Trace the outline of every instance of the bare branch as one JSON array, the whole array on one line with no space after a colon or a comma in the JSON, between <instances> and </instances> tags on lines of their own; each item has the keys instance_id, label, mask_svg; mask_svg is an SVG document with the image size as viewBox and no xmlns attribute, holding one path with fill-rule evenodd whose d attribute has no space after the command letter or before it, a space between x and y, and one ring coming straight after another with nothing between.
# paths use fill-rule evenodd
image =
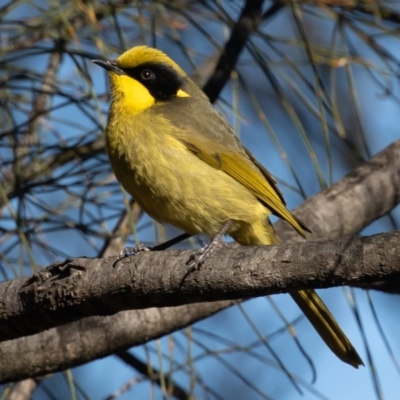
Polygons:
<instances>
[{"instance_id":1,"label":"bare branch","mask_svg":"<svg viewBox=\"0 0 400 400\"><path fill-rule=\"evenodd\" d=\"M111 315L121 311L154 307L169 307L196 303L239 299L274 294L308 288L324 288L337 286L366 284L377 281L388 281L400 275L400 264L399 260L400 236L398 231L369 237L290 243L277 246L236 247L228 246L213 253L201 269L188 275L187 261L191 251L180 251L148 252L119 261L116 257L105 259L78 258L55 264L28 278L23 278L0 284L0 296L3 300L3 308L0 318L0 340L8 340L32 334L90 316Z\"/></svg>"},{"instance_id":2,"label":"bare branch","mask_svg":"<svg viewBox=\"0 0 400 400\"><path fill-rule=\"evenodd\" d=\"M127 351L118 351L115 355L121 360L139 372L139 373L158 384L160 380L160 372L154 367L152 367L150 372L148 365ZM194 400L194 397L190 395L187 391L174 381L172 379L168 374L165 378L166 382L166 387L171 388L170 394L175 398L179 400Z\"/></svg>"},{"instance_id":3,"label":"bare branch","mask_svg":"<svg viewBox=\"0 0 400 400\"><path fill-rule=\"evenodd\" d=\"M14 386L7 395L6 394L5 400L27 400L31 399L33 393L36 389L38 385L37 381L34 379L26 379L24 380L19 382L14 385Z\"/></svg>"},{"instance_id":4,"label":"bare branch","mask_svg":"<svg viewBox=\"0 0 400 400\"><path fill-rule=\"evenodd\" d=\"M76 366L84 363L145 342L184 327L234 304L233 302L217 302L190 305L179 307L122 312L110 317L93 317L46 331L36 335L0 343L0 380L6 382L34 376L38 376ZM332 237L342 232L354 234L366 224L390 211L400 200L400 140L390 146L336 184L314 197L309 199L301 206L296 214L309 223L315 234L320 238ZM286 240L296 240L288 226L279 224L279 235ZM335 203L341 206L336 208Z\"/></svg>"},{"instance_id":5,"label":"bare branch","mask_svg":"<svg viewBox=\"0 0 400 400\"><path fill-rule=\"evenodd\" d=\"M62 370L86 363L96 358L100 358L162 336L192 324L236 303L232 301L225 302L194 304L186 306L159 309L155 308L139 311L126 311L110 317L95 317L83 319L75 323L45 331L40 334L0 343L0 382L10 382Z\"/></svg>"},{"instance_id":6,"label":"bare branch","mask_svg":"<svg viewBox=\"0 0 400 400\"><path fill-rule=\"evenodd\" d=\"M262 8L263 0L247 0L247 1L237 22L233 28L231 35L225 46L224 50L220 57L213 74L205 85L203 90L207 95L212 103L218 98L218 97L222 89L230 77L231 73L235 66L238 58L243 48L247 42L248 37L254 32L262 21Z\"/></svg>"},{"instance_id":7,"label":"bare branch","mask_svg":"<svg viewBox=\"0 0 400 400\"><path fill-rule=\"evenodd\" d=\"M354 235L375 220L387 214L400 202L400 141L396 141L367 162L356 169L334 185L305 201L294 213L300 217L313 232L308 238L312 239L331 238L346 235ZM279 236L282 241L298 241L303 239L292 229L288 229L287 223L280 221L274 226Z\"/></svg>"},{"instance_id":8,"label":"bare branch","mask_svg":"<svg viewBox=\"0 0 400 400\"><path fill-rule=\"evenodd\" d=\"M15 174L5 172L2 181L3 189L9 200L21 195L31 187L42 183L38 180L49 176L53 173L55 169L60 167L74 160L78 160L82 161L104 151L104 137L99 137L90 142L80 146L60 147L60 151L56 154L47 157L33 166L28 167L22 169L18 177L18 187L15 183ZM0 207L4 206L4 201L0 198Z\"/></svg>"}]
</instances>

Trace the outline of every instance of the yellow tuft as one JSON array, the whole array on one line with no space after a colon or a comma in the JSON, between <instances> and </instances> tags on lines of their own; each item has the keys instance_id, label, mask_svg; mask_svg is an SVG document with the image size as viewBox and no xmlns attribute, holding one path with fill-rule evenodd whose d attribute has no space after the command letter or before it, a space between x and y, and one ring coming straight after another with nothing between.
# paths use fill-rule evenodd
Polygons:
<instances>
[{"instance_id":1,"label":"yellow tuft","mask_svg":"<svg viewBox=\"0 0 400 400\"><path fill-rule=\"evenodd\" d=\"M179 89L176 95L178 97L185 98L190 97L190 95L181 89Z\"/></svg>"}]
</instances>

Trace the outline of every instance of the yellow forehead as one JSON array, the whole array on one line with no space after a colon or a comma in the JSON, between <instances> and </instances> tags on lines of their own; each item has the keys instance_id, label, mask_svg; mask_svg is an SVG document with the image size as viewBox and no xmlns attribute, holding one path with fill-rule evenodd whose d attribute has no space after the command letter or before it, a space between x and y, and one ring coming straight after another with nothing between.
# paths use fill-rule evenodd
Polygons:
<instances>
[{"instance_id":1,"label":"yellow forehead","mask_svg":"<svg viewBox=\"0 0 400 400\"><path fill-rule=\"evenodd\" d=\"M171 59L167 55L161 51L157 49L152 48L145 46L138 46L130 49L125 52L116 59L118 66L122 68L133 68L138 66L142 64L153 63L162 63L167 65L174 69L178 74L182 76L186 76L186 73Z\"/></svg>"}]
</instances>

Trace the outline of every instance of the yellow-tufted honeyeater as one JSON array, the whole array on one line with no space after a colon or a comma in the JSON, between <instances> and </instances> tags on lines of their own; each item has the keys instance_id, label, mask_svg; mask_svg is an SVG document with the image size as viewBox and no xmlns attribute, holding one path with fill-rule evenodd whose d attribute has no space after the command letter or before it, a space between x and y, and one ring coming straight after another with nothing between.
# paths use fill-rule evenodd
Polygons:
<instances>
[{"instance_id":1,"label":"yellow-tufted honeyeater","mask_svg":"<svg viewBox=\"0 0 400 400\"><path fill-rule=\"evenodd\" d=\"M227 234L242 245L267 245L279 243L269 219L269 215L274 214L288 222L302 237L307 227L289 211L275 181L269 173L238 140L230 126L220 114L216 112L205 95L178 65L161 51L143 46L129 49L114 61L93 60L109 73L112 99L106 133L106 147L116 177L125 189L152 218L161 223L169 223L192 235L202 233L214 235L230 222ZM290 294L328 346L340 359L356 368L363 363L357 352L314 290L299 290Z\"/></svg>"}]
</instances>

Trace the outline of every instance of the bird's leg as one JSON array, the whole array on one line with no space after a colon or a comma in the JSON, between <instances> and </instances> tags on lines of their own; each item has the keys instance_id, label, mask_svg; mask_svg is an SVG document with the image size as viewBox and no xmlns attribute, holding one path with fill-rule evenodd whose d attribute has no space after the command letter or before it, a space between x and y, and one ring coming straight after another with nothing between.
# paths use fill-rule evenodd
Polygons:
<instances>
[{"instance_id":1,"label":"bird's leg","mask_svg":"<svg viewBox=\"0 0 400 400\"><path fill-rule=\"evenodd\" d=\"M167 249L172 246L192 236L186 233L184 233L176 237L165 242L152 247L148 247L141 243L133 247L126 247L120 252L119 257L121 259L126 257L135 255L141 252L150 251L161 251Z\"/></svg>"},{"instance_id":2,"label":"bird's leg","mask_svg":"<svg viewBox=\"0 0 400 400\"><path fill-rule=\"evenodd\" d=\"M214 250L220 246L222 242L222 238L231 226L233 222L229 219L215 235L207 245L199 249L192 253L188 260L186 264L191 268L189 270L190 272L200 268L204 261Z\"/></svg>"}]
</instances>

